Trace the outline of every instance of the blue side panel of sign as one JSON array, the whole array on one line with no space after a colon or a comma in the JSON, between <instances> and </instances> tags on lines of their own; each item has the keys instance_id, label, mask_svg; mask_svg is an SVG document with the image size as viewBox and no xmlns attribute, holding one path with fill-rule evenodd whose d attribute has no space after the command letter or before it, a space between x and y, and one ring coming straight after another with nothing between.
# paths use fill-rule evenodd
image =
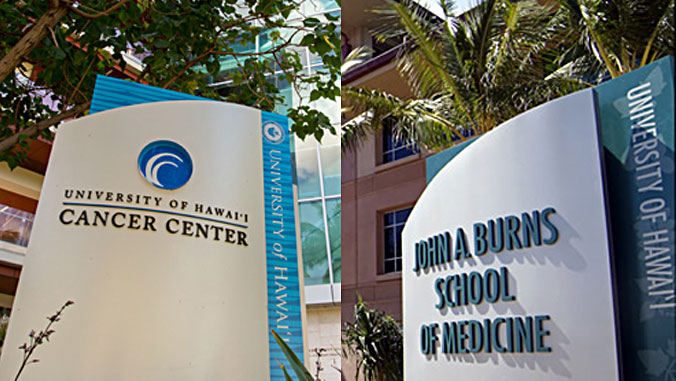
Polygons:
<instances>
[{"instance_id":1,"label":"blue side panel of sign","mask_svg":"<svg viewBox=\"0 0 676 381\"><path fill-rule=\"evenodd\" d=\"M601 85L595 88L603 148L617 293L623 380L672 380L676 369L676 297L674 280L675 258L674 232L676 205L674 198L674 91L673 58L667 57Z\"/></svg>"},{"instance_id":2,"label":"blue side panel of sign","mask_svg":"<svg viewBox=\"0 0 676 381\"><path fill-rule=\"evenodd\" d=\"M269 328L275 330L301 359L304 350L303 345L298 260L297 254L290 142L288 130L288 117L262 111L264 183L268 303ZM90 113L94 113L116 108L152 102L184 100L210 100L205 98L98 75ZM271 380L286 380L279 364L284 364L287 369L291 369L287 360L271 334L269 338Z\"/></svg>"},{"instance_id":3,"label":"blue side panel of sign","mask_svg":"<svg viewBox=\"0 0 676 381\"><path fill-rule=\"evenodd\" d=\"M476 140L478 138L474 137L462 143L456 145L450 148L431 156L426 159L426 174L427 184L429 184L439 171L449 162L463 150Z\"/></svg>"},{"instance_id":4,"label":"blue side panel of sign","mask_svg":"<svg viewBox=\"0 0 676 381\"><path fill-rule=\"evenodd\" d=\"M303 354L303 342L301 320L301 307L296 236L295 228L291 157L287 117L263 111L262 114L263 158L265 210L265 224L268 292L268 314L269 328L275 330L296 354ZM269 339L271 380L285 380L285 376L279 364L284 364L287 369L292 369L271 333Z\"/></svg>"},{"instance_id":5,"label":"blue side panel of sign","mask_svg":"<svg viewBox=\"0 0 676 381\"><path fill-rule=\"evenodd\" d=\"M211 100L209 99L150 86L142 84L104 76L98 75L97 78L90 108L90 114L116 108L147 103L165 101L188 100Z\"/></svg>"}]
</instances>

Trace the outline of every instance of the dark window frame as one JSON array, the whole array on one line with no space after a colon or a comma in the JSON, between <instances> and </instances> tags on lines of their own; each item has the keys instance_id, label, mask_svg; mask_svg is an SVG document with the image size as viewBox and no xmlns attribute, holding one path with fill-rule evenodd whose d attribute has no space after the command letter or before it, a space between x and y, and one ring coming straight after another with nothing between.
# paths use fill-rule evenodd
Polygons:
<instances>
[{"instance_id":1,"label":"dark window frame","mask_svg":"<svg viewBox=\"0 0 676 381\"><path fill-rule=\"evenodd\" d=\"M381 274L400 273L403 268L403 264L402 259L403 255L401 239L401 234L404 226L412 210L413 206L404 206L396 209L385 211L380 214L380 233L381 251L379 267Z\"/></svg>"},{"instance_id":2,"label":"dark window frame","mask_svg":"<svg viewBox=\"0 0 676 381\"><path fill-rule=\"evenodd\" d=\"M394 125L394 120L391 118L386 118L383 122L383 127L380 136L380 142L381 146L379 152L379 164L385 164L394 162L420 153L419 148L413 143L398 141L395 138L392 130Z\"/></svg>"}]
</instances>

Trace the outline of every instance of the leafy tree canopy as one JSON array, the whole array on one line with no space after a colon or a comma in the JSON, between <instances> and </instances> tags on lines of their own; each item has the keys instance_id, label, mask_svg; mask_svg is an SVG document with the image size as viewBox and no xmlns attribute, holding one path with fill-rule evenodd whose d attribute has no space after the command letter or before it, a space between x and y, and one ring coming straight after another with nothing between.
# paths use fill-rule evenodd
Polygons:
<instances>
[{"instance_id":1,"label":"leafy tree canopy","mask_svg":"<svg viewBox=\"0 0 676 381\"><path fill-rule=\"evenodd\" d=\"M292 87L302 102L289 110L287 114L292 120L292 129L301 139L311 134L320 140L326 130L336 133L325 114L310 107L309 103L322 98L335 99L339 96L340 44L338 16L310 16L317 4L308 0L202 0L198 1L100 0L84 1L70 0L0 0L0 152L0 159L14 168L24 158L31 138L39 136L52 139L51 128L66 119L86 114L91 101L96 75L126 72L129 78L152 85L214 99L244 104L270 111L285 101L277 83ZM303 75L303 63L306 58L305 47L323 62L322 70ZM301 93L310 95L302 99Z\"/></svg>"}]
</instances>

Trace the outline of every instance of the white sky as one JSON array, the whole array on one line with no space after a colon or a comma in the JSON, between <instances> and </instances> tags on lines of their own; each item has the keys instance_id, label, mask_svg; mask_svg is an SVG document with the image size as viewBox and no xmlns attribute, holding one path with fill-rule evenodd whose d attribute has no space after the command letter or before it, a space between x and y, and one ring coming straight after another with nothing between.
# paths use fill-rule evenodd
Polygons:
<instances>
[{"instance_id":1,"label":"white sky","mask_svg":"<svg viewBox=\"0 0 676 381\"><path fill-rule=\"evenodd\" d=\"M443 18L443 12L438 0L415 0L420 4L424 6L428 9L433 13ZM455 13L456 15L464 12L480 2L480 0L455 0Z\"/></svg>"}]
</instances>

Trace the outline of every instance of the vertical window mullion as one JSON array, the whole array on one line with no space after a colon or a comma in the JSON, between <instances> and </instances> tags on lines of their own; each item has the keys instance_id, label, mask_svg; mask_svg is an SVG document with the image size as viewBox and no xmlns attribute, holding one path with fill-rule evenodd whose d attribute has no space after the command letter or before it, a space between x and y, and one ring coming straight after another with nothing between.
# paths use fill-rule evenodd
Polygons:
<instances>
[{"instance_id":1,"label":"vertical window mullion","mask_svg":"<svg viewBox=\"0 0 676 381\"><path fill-rule=\"evenodd\" d=\"M383 255L384 273L401 272L403 267L403 249L400 242L403 228L412 208L405 208L383 214ZM402 211L408 211L405 217L398 218L397 214ZM392 242L388 242L388 232L392 231ZM390 222L386 222L391 215ZM388 270L388 265L391 265L389 272Z\"/></svg>"},{"instance_id":2,"label":"vertical window mullion","mask_svg":"<svg viewBox=\"0 0 676 381\"><path fill-rule=\"evenodd\" d=\"M309 48L307 47L304 48L305 52L307 65L308 75L311 76L312 74L312 66L310 62L311 57L310 56Z\"/></svg>"},{"instance_id":3,"label":"vertical window mullion","mask_svg":"<svg viewBox=\"0 0 676 381\"><path fill-rule=\"evenodd\" d=\"M325 247L328 261L327 265L329 269L329 275L330 285L332 286L334 283L331 248L330 243L329 227L328 222L326 203L324 186L322 165L321 160L320 148L320 144L316 144L316 151L318 166L318 171L320 186L320 191L322 207L322 212L325 229ZM334 300L333 290L331 286L331 293L332 303Z\"/></svg>"}]
</instances>

